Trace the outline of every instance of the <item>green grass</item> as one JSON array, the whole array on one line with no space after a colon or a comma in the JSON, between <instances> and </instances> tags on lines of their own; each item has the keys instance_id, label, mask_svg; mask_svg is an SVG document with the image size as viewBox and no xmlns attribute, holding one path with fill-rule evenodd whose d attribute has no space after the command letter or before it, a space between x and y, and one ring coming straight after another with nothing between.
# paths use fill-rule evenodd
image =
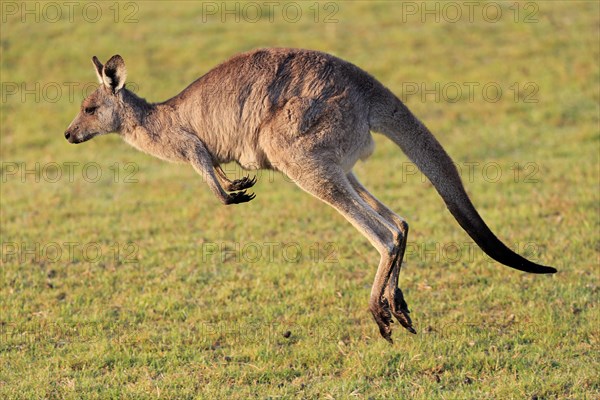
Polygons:
<instances>
[{"instance_id":1,"label":"green grass","mask_svg":"<svg viewBox=\"0 0 600 400\"><path fill-rule=\"evenodd\" d=\"M485 22L478 5L473 23L466 20L452 23L403 14L402 2L341 2L333 23L322 22L330 10L321 2L317 24L310 3L302 3L303 17L296 23L286 22L279 8L256 23L221 21L219 15L203 20L201 3L141 2L127 10L122 2L117 24L110 3L100 3L103 15L97 23L86 22L78 5L72 23L63 5L63 20L51 24L52 15L12 15L3 7L1 33L1 220L2 268L0 292L0 398L237 398L592 399L600 397L598 309L599 227L599 5L595 2L539 2L534 23L523 22L533 3L520 3L518 22L514 22L514 2L501 3L503 16L497 23ZM532 276L510 270L488 260L452 218L430 184L421 180L396 146L378 136L375 155L355 170L365 185L412 225L401 283L419 334L414 336L395 326L393 346L381 339L366 306L378 259L377 251L336 212L297 188L281 175L260 171L255 200L241 206L222 207L190 167L164 163L135 151L113 135L76 146L67 144L62 133L78 110L83 83L96 82L90 59L94 54L104 61L117 52L127 61L130 82L148 101L165 101L216 64L238 52L262 46L304 47L324 50L358 64L401 96L411 82L431 88L454 82L466 90L465 82L495 83L504 90L499 102L488 102L477 88L472 102L465 91L457 102L405 94L407 105L429 126L459 165L473 201L493 230L511 246L534 260L560 269L555 276ZM64 90L53 102L52 82ZM80 83L70 100L67 82ZM55 180L52 162L61 166L62 176ZM517 102L510 88L516 82L521 92ZM131 10L139 22L122 22ZM22 97L21 82L35 93ZM75 163L72 176L64 163ZM98 167L103 176L92 180ZM241 172L228 166L231 176Z\"/></svg>"}]
</instances>

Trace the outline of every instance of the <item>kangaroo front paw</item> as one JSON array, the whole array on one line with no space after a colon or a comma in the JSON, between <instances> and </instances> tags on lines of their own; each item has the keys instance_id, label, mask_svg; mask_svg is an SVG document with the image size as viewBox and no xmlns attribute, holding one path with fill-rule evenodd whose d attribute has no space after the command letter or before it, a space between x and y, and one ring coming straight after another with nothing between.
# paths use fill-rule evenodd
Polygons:
<instances>
[{"instance_id":1,"label":"kangaroo front paw","mask_svg":"<svg viewBox=\"0 0 600 400\"><path fill-rule=\"evenodd\" d=\"M229 194L226 200L225 204L229 205L230 204L235 204L244 203L249 201L255 198L255 194L253 193L246 193L246 191L240 191L238 192L234 192Z\"/></svg>"},{"instance_id":2,"label":"kangaroo front paw","mask_svg":"<svg viewBox=\"0 0 600 400\"><path fill-rule=\"evenodd\" d=\"M251 187L256 183L256 176L251 179L247 176L243 177L243 178L232 181L230 185L228 187L228 191L236 191L250 188Z\"/></svg>"}]
</instances>

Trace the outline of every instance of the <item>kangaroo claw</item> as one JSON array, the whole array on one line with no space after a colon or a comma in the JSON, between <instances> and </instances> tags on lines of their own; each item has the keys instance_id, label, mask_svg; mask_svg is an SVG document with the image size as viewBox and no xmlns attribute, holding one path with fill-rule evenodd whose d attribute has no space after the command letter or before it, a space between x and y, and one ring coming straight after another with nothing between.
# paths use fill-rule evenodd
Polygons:
<instances>
[{"instance_id":1,"label":"kangaroo claw","mask_svg":"<svg viewBox=\"0 0 600 400\"><path fill-rule=\"evenodd\" d=\"M256 183L256 176L250 179L248 175L242 178L232 181L228 188L228 191L237 191L250 188L251 187Z\"/></svg>"},{"instance_id":2,"label":"kangaroo claw","mask_svg":"<svg viewBox=\"0 0 600 400\"><path fill-rule=\"evenodd\" d=\"M255 198L255 194L253 193L248 193L247 194L245 190L241 191L235 192L229 194L227 199L226 200L226 204L238 204L242 203L247 202Z\"/></svg>"}]
</instances>

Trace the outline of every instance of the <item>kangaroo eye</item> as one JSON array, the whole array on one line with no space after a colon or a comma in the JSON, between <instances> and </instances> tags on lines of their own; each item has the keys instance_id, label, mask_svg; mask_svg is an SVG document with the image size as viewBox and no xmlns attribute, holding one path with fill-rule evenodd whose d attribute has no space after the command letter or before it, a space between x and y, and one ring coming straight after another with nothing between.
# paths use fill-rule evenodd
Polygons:
<instances>
[{"instance_id":1,"label":"kangaroo eye","mask_svg":"<svg viewBox=\"0 0 600 400\"><path fill-rule=\"evenodd\" d=\"M85 113L90 115L94 114L96 110L99 107L87 107L84 109Z\"/></svg>"}]
</instances>

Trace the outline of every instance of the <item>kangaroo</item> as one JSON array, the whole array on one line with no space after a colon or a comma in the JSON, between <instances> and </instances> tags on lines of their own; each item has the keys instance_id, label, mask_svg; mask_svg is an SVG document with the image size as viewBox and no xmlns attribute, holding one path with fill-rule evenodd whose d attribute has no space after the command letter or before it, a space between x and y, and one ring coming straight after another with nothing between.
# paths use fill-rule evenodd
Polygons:
<instances>
[{"instance_id":1,"label":"kangaroo","mask_svg":"<svg viewBox=\"0 0 600 400\"><path fill-rule=\"evenodd\" d=\"M555 268L535 264L512 251L495 236L477 212L467 194L453 161L428 129L391 91L369 74L351 63L322 52L301 49L267 48L240 54L219 65L195 81L173 98L161 103L149 103L125 88L127 73L123 58L116 54L103 65L95 55L92 59L100 86L82 102L80 111L64 133L69 143L81 143L100 135L116 132L135 148L165 160L190 164L204 179L215 196L224 204L237 204L251 201L255 195L247 191L257 180L248 176L230 181L219 165L235 161L245 170L269 169L283 172L302 189L333 207L367 238L381 256L370 295L369 308L382 336L392 344L391 331L392 316L411 333L416 333L398 281L407 241L408 224L365 189L351 170L357 161L367 159L374 150L373 132L381 133L391 139L429 179L459 224L486 254L500 263L518 270L537 274L556 273Z\"/></svg>"}]
</instances>

